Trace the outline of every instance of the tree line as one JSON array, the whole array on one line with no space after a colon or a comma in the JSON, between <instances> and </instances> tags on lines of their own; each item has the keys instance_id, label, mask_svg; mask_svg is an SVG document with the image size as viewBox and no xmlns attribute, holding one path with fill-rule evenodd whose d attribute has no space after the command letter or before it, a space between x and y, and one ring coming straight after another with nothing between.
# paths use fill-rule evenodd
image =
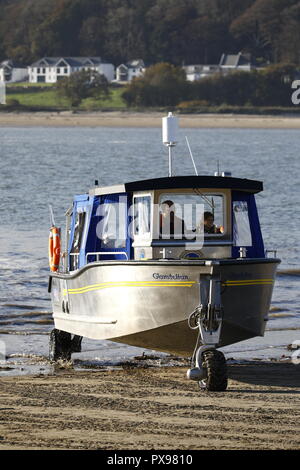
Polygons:
<instances>
[{"instance_id":1,"label":"tree line","mask_svg":"<svg viewBox=\"0 0 300 470\"><path fill-rule=\"evenodd\" d=\"M273 65L261 70L254 70L250 72L237 71L224 75L218 72L212 76L193 82L188 81L182 67L167 63L159 63L147 68L143 76L133 79L127 86L122 95L128 107L179 107L183 110L202 107L225 105L243 107L288 107L293 106L291 97L293 92L292 83L299 78L299 66L291 64L281 64ZM82 71L74 73L70 76L58 82L57 87L58 93L66 98L73 107L79 106L82 100L89 97L100 99L110 99L109 85L105 77L94 71Z\"/></svg>"},{"instance_id":2,"label":"tree line","mask_svg":"<svg viewBox=\"0 0 300 470\"><path fill-rule=\"evenodd\" d=\"M273 63L283 62L300 63L300 1L294 0L90 0L0 0L0 60L10 58L23 63L28 64L43 56L100 56L116 65L137 58L141 58L149 65L160 62L168 62L175 65L192 64L213 64L218 63L223 52L236 53L241 50L248 52L260 63L268 62Z\"/></svg>"},{"instance_id":3,"label":"tree line","mask_svg":"<svg viewBox=\"0 0 300 470\"><path fill-rule=\"evenodd\" d=\"M250 72L237 71L224 75L217 73L212 76L193 82L187 81L184 72L181 67L166 63L160 63L148 68L143 77L134 79L127 87L122 95L128 106L135 107L143 106L147 107L162 106L180 106L184 108L189 108L205 106L218 106L222 105L259 107L288 107L292 106L291 96L293 91L292 86L293 81L299 76L299 67L292 64L281 64L273 65L261 70L254 70Z\"/></svg>"}]
</instances>

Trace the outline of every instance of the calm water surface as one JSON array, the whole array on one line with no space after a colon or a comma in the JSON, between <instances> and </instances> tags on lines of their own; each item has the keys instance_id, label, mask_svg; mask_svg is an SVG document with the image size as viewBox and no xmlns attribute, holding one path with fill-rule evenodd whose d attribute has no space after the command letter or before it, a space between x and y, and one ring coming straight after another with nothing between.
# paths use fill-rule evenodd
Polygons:
<instances>
[{"instance_id":1,"label":"calm water surface","mask_svg":"<svg viewBox=\"0 0 300 470\"><path fill-rule=\"evenodd\" d=\"M0 333L14 332L47 333L53 328L50 300L47 292L48 272L48 231L50 222L48 204L53 204L56 224L64 226L64 213L71 203L74 194L85 193L98 178L100 186L142 179L167 176L167 150L161 145L161 129L107 128L1 128L0 133L0 198L1 212L0 245ZM266 249L275 249L282 262L274 291L269 329L300 327L300 301L299 288L300 262L299 239L300 213L299 168L300 130L208 129L180 129L181 141L175 149L174 170L175 175L193 175L193 168L185 141L187 135L194 155L199 174L212 175L217 168L218 160L221 170L231 171L233 176L263 180L265 191L256 197Z\"/></svg>"}]
</instances>

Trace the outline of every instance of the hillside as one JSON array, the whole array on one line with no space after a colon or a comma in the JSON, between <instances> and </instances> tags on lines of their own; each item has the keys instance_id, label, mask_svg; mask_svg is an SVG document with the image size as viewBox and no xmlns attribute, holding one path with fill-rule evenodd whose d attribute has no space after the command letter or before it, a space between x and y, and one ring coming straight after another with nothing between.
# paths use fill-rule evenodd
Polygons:
<instances>
[{"instance_id":1,"label":"hillside","mask_svg":"<svg viewBox=\"0 0 300 470\"><path fill-rule=\"evenodd\" d=\"M177 65L192 63L218 63L223 52L235 53L241 50L248 52L259 62L285 62L300 63L300 1L292 0L118 0L0 0L0 60L11 58L26 64L30 63L43 56L70 56L89 55L100 56L116 65L134 58L143 58L147 66L163 60Z\"/></svg>"}]
</instances>

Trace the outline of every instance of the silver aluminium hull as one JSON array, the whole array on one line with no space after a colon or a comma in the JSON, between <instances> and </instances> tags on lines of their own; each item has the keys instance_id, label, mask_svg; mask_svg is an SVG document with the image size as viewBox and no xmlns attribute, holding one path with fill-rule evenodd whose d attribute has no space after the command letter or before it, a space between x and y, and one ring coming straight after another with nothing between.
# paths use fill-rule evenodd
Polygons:
<instances>
[{"instance_id":1,"label":"silver aluminium hull","mask_svg":"<svg viewBox=\"0 0 300 470\"><path fill-rule=\"evenodd\" d=\"M207 303L209 279L219 279L221 303L223 314L219 346L223 346L264 334L265 326L268 315L278 259L228 259L228 260L198 261L165 260L159 261L107 261L91 263L71 274L52 273L50 278L49 289L51 295L55 328L88 338L101 340L106 339L131 345L163 351L185 356L189 356L193 353L198 331L190 329L188 325L188 317L199 305Z\"/></svg>"}]
</instances>

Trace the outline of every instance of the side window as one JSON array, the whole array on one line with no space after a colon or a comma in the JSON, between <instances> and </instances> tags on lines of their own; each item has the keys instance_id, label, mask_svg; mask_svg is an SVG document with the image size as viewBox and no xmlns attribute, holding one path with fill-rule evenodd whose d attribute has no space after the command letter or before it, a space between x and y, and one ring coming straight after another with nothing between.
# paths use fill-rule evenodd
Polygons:
<instances>
[{"instance_id":1,"label":"side window","mask_svg":"<svg viewBox=\"0 0 300 470\"><path fill-rule=\"evenodd\" d=\"M134 236L145 239L146 238L150 238L151 226L151 196L138 196L134 198Z\"/></svg>"},{"instance_id":2,"label":"side window","mask_svg":"<svg viewBox=\"0 0 300 470\"><path fill-rule=\"evenodd\" d=\"M233 201L233 237L235 246L239 246L243 247L248 246L252 246L252 239L250 226L248 212L248 205L246 201Z\"/></svg>"},{"instance_id":3,"label":"side window","mask_svg":"<svg viewBox=\"0 0 300 470\"><path fill-rule=\"evenodd\" d=\"M76 218L74 234L71 252L74 253L79 253L81 246L82 239L83 235L84 226L85 222L86 212L77 212L76 214Z\"/></svg>"},{"instance_id":4,"label":"side window","mask_svg":"<svg viewBox=\"0 0 300 470\"><path fill-rule=\"evenodd\" d=\"M79 255L82 241L86 216L86 212L76 212L76 215L74 233L72 245L70 255L70 270L73 270L78 269L79 265Z\"/></svg>"}]
</instances>

